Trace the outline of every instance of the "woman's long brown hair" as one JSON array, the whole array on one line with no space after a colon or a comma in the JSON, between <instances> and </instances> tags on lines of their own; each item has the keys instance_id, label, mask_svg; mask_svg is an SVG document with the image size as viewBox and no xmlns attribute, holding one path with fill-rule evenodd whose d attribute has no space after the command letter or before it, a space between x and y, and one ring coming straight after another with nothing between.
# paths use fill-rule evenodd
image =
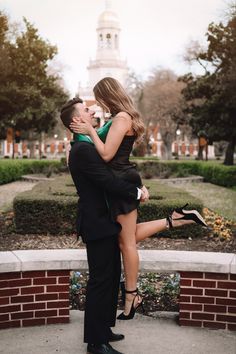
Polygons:
<instances>
[{"instance_id":1,"label":"woman's long brown hair","mask_svg":"<svg viewBox=\"0 0 236 354\"><path fill-rule=\"evenodd\" d=\"M132 100L129 96L125 91L121 84L115 79L110 77L105 77L96 84L93 89L94 94L97 101L100 106L106 111L114 115L115 115L122 111L127 113L131 116L132 120L132 126L137 141L140 141L144 133L145 128L143 122L139 113L135 108Z\"/></svg>"}]
</instances>

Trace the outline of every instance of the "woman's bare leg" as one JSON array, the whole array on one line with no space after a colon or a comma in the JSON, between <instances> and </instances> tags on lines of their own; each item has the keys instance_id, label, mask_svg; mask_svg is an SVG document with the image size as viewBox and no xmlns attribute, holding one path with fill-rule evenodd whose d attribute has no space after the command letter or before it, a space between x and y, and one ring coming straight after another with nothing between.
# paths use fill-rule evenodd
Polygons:
<instances>
[{"instance_id":1,"label":"woman's bare leg","mask_svg":"<svg viewBox=\"0 0 236 354\"><path fill-rule=\"evenodd\" d=\"M141 223L137 224L136 231L136 241L137 243L155 234L156 233L167 229L167 222L166 218L163 219L155 220ZM182 216L182 215L174 211L172 214L173 222L173 227L179 227L188 224L196 223L194 221L190 220L174 220L176 217L176 219Z\"/></svg>"},{"instance_id":2,"label":"woman's bare leg","mask_svg":"<svg viewBox=\"0 0 236 354\"><path fill-rule=\"evenodd\" d=\"M136 245L136 234L137 210L133 210L133 211L129 213L124 215L118 215L117 220L122 226L122 230L119 236L119 243L120 249L122 253L123 262L125 277L125 289L131 291L137 289L137 282L139 266L139 257ZM125 305L124 314L128 316L132 303L135 294L126 294L126 298ZM135 300L135 304L140 300L138 297Z\"/></svg>"}]
</instances>

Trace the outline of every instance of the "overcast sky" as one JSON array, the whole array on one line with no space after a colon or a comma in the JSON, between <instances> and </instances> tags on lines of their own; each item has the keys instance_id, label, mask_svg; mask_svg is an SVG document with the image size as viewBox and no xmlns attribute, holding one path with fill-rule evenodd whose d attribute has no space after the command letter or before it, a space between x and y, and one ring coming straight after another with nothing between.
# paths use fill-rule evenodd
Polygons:
<instances>
[{"instance_id":1,"label":"overcast sky","mask_svg":"<svg viewBox=\"0 0 236 354\"><path fill-rule=\"evenodd\" d=\"M112 0L113 8L119 16L121 29L121 57L127 59L128 65L138 74L144 77L154 68L158 66L173 69L178 75L189 71L189 67L183 62L183 53L190 40L199 40L202 44L206 41L204 35L210 22L217 22L224 17L224 11L227 7L227 0ZM24 16L37 27L41 36L48 39L51 44L57 45L59 53L58 60L63 66L63 75L66 86L73 96L77 90L79 80L82 84L86 84L88 77L86 68L90 57L94 60L96 51L96 30L98 17L105 8L105 0L0 0L0 9L5 11L10 17L12 21L21 21Z\"/></svg>"}]
</instances>

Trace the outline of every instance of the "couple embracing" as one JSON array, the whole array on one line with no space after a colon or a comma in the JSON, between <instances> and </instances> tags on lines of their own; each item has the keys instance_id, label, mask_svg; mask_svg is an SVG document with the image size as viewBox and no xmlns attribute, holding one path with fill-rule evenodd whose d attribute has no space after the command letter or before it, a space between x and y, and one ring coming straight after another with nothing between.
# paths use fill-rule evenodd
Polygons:
<instances>
[{"instance_id":1,"label":"couple embracing","mask_svg":"<svg viewBox=\"0 0 236 354\"><path fill-rule=\"evenodd\" d=\"M149 197L148 191L142 182L134 164L129 161L134 142L139 142L144 132L144 124L132 101L118 81L110 77L106 77L97 83L93 89L96 102L105 112L110 113L111 117L105 125L97 130L93 129L92 120L95 113L83 104L81 98L75 98L67 102L61 109L61 119L65 126L74 133L74 140L69 157L69 169L79 196L77 226L77 232L81 237L86 246L89 271L86 300L84 324L84 341L87 345L87 353L100 354L122 354L112 347L110 343L124 339L124 334L114 334L110 328L115 326L118 295L121 272L121 252L122 256L125 278L125 303L124 310L117 318L121 320L129 320L133 318L138 307L143 306L143 300L137 289L137 281L139 266L139 258L136 244L148 237L163 230L191 223L196 223L206 226L204 220L196 210L185 210L181 208L174 210L172 214L163 219L155 220L137 224L137 209L140 202L145 202Z\"/></svg>"}]
</instances>

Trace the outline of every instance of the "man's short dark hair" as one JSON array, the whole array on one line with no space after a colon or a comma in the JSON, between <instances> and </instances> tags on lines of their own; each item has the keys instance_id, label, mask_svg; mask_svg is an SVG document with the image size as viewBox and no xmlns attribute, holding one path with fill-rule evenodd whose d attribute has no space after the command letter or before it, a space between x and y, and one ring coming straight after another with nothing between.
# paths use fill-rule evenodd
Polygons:
<instances>
[{"instance_id":1,"label":"man's short dark hair","mask_svg":"<svg viewBox=\"0 0 236 354\"><path fill-rule=\"evenodd\" d=\"M74 98L65 103L62 107L60 117L62 121L66 128L70 129L69 126L72 121L73 116L76 115L76 109L74 105L78 103L83 103L83 100L79 97L74 97ZM78 113L77 114L78 116Z\"/></svg>"}]
</instances>

